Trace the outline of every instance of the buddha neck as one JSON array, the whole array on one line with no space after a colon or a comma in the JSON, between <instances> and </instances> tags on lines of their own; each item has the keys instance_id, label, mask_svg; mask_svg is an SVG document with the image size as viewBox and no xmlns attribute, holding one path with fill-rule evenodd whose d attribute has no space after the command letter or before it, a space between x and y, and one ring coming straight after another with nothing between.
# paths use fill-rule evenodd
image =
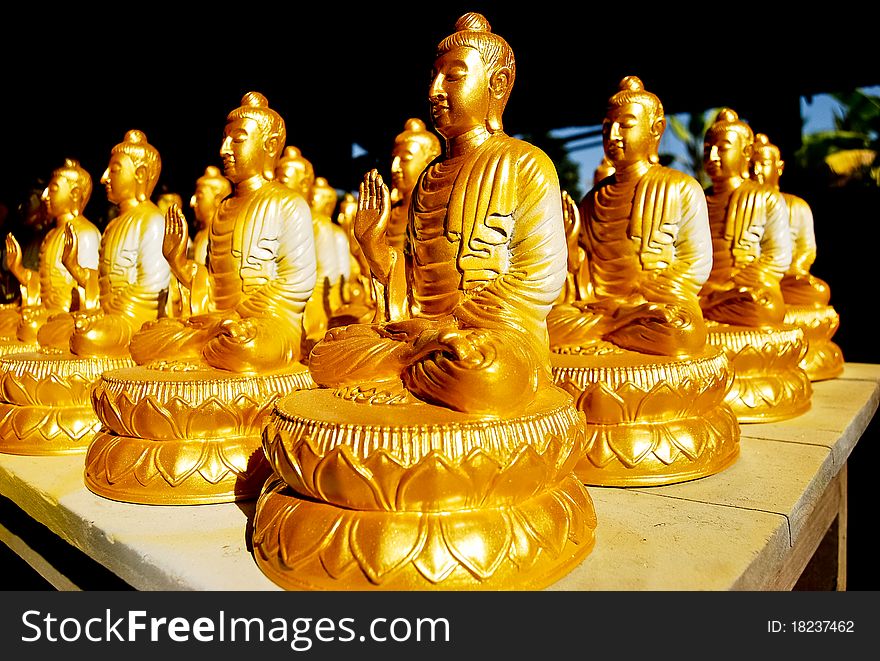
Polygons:
<instances>
[{"instance_id":1,"label":"buddha neck","mask_svg":"<svg viewBox=\"0 0 880 661\"><path fill-rule=\"evenodd\" d=\"M141 205L143 201L135 197L121 201L118 205L121 214L130 211Z\"/></svg>"},{"instance_id":2,"label":"buddha neck","mask_svg":"<svg viewBox=\"0 0 880 661\"><path fill-rule=\"evenodd\" d=\"M446 140L446 150L447 158L456 158L472 151L481 145L492 136L485 126L480 125L462 134Z\"/></svg>"},{"instance_id":3,"label":"buddha neck","mask_svg":"<svg viewBox=\"0 0 880 661\"><path fill-rule=\"evenodd\" d=\"M68 224L74 221L78 217L79 213L73 212L66 212L61 214L56 217L56 227L63 230L66 226Z\"/></svg>"},{"instance_id":4,"label":"buddha neck","mask_svg":"<svg viewBox=\"0 0 880 661\"><path fill-rule=\"evenodd\" d=\"M734 176L728 178L713 180L713 188L716 193L730 192L740 187L744 183L745 179L739 176Z\"/></svg>"},{"instance_id":5,"label":"buddha neck","mask_svg":"<svg viewBox=\"0 0 880 661\"><path fill-rule=\"evenodd\" d=\"M256 174L236 184L235 185L235 194L237 195L246 194L258 190L264 186L268 181L262 174Z\"/></svg>"},{"instance_id":6,"label":"buddha neck","mask_svg":"<svg viewBox=\"0 0 880 661\"><path fill-rule=\"evenodd\" d=\"M653 167L652 163L647 160L640 160L627 166L622 169L615 169L615 178L617 182L624 183L639 180Z\"/></svg>"}]
</instances>

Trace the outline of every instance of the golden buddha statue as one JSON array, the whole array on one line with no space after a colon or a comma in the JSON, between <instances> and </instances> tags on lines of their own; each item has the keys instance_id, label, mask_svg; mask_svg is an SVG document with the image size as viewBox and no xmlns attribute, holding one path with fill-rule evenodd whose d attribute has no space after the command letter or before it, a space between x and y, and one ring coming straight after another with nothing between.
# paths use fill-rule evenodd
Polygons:
<instances>
[{"instance_id":1,"label":"golden buddha statue","mask_svg":"<svg viewBox=\"0 0 880 661\"><path fill-rule=\"evenodd\" d=\"M416 118L411 118L406 121L404 130L395 137L391 166L391 213L387 234L389 244L396 249L403 249L404 237L410 210L413 189L417 182L419 176L430 163L442 153L439 140L435 134L427 130L423 121Z\"/></svg>"},{"instance_id":2,"label":"golden buddha statue","mask_svg":"<svg viewBox=\"0 0 880 661\"><path fill-rule=\"evenodd\" d=\"M812 391L806 373L798 366L807 349L803 331L793 326L784 324L785 308L779 283L792 262L792 244L786 204L779 191L770 186L748 178L750 160L754 147L754 132L733 110L723 107L707 131L704 141L704 163L712 184L706 192L712 238L712 270L700 294L704 316L712 322L708 342L724 349L734 366L735 380L727 399L741 422L758 422L785 419L809 410Z\"/></svg>"},{"instance_id":3,"label":"golden buddha statue","mask_svg":"<svg viewBox=\"0 0 880 661\"><path fill-rule=\"evenodd\" d=\"M164 217L170 207L175 205L179 208L183 208L183 201L181 195L178 193L165 191L157 198L156 205L160 212Z\"/></svg>"},{"instance_id":4,"label":"golden buddha statue","mask_svg":"<svg viewBox=\"0 0 880 661\"><path fill-rule=\"evenodd\" d=\"M221 202L232 193L232 185L222 174L219 168L209 165L202 176L197 179L194 193L191 198L190 205L194 211L196 232L192 241L192 254L187 256L197 264L205 266L207 256L208 240L210 233L210 224Z\"/></svg>"},{"instance_id":5,"label":"golden buddha statue","mask_svg":"<svg viewBox=\"0 0 880 661\"><path fill-rule=\"evenodd\" d=\"M540 149L504 134L501 117L515 78L513 51L479 13L460 17L454 33L439 43L429 94L434 125L445 141L444 154L423 171L414 190L403 250L391 246L388 236L392 202L389 189L374 169L362 181L354 229L379 292L379 321L331 329L312 351L309 370L322 388L299 392L279 401L264 430L264 449L277 474L265 487L257 506L253 538L255 558L266 575L284 587L315 589L514 589L542 587L564 575L591 551L596 521L590 496L571 472L583 449L583 422L566 393L551 385L545 315L564 284L566 259L559 184L554 165Z\"/></svg>"},{"instance_id":6,"label":"golden buddha statue","mask_svg":"<svg viewBox=\"0 0 880 661\"><path fill-rule=\"evenodd\" d=\"M136 367L105 372L93 391L94 408L105 427L90 445L86 459L85 483L93 492L112 499L145 504L189 504L231 501L255 497L270 471L261 451L259 434L263 416L280 394L313 385L300 355L303 310L315 284L315 251L308 207L302 196L273 180L275 165L286 138L284 121L261 94L252 91L244 96L240 106L228 114L220 151L225 175L235 188L231 196L220 202L210 225L206 265L186 258L188 229L179 207L171 207L163 223L162 254L178 282L190 291L190 313L180 318L163 318L144 324L129 342Z\"/></svg>"},{"instance_id":7,"label":"golden buddha statue","mask_svg":"<svg viewBox=\"0 0 880 661\"><path fill-rule=\"evenodd\" d=\"M142 132L133 129L111 151L110 162L100 181L106 186L108 201L119 206L119 213L107 226L101 238L97 268L89 267L90 257L80 258L80 251L90 252L94 234L87 232L81 238L70 223L65 228L61 260L85 295L86 305L73 312L54 314L38 329L37 337L42 349L38 352L7 356L0 360L0 437L4 451L22 454L59 454L83 451L101 425L91 406L91 388L104 371L134 365L127 349L131 336L143 323L157 317L168 291L169 268L162 256L163 218L150 199L161 170L161 157ZM99 292L99 306L89 306L90 292Z\"/></svg>"},{"instance_id":8,"label":"golden buddha statue","mask_svg":"<svg viewBox=\"0 0 880 661\"><path fill-rule=\"evenodd\" d=\"M194 210L195 218L194 228L196 232L192 240L188 241L186 257L194 263L202 266L206 265L208 241L210 233L210 224L221 202L232 193L232 185L216 166L208 166L202 176L197 179L194 193L190 200L190 206ZM166 308L166 317L184 317L189 315L191 309L190 290L182 285L172 275Z\"/></svg>"},{"instance_id":9,"label":"golden buddha statue","mask_svg":"<svg viewBox=\"0 0 880 661\"><path fill-rule=\"evenodd\" d=\"M304 318L304 326L308 347L322 338L328 327L328 320L343 306L342 289L345 281L351 278L351 251L345 230L333 221L333 216L338 200L338 194L325 177L316 177L312 186L309 199L316 251L317 275L314 293L307 303Z\"/></svg>"},{"instance_id":10,"label":"golden buddha statue","mask_svg":"<svg viewBox=\"0 0 880 661\"><path fill-rule=\"evenodd\" d=\"M55 170L41 197L49 217L56 222L43 239L40 248L39 269L35 271L24 266L22 248L11 233L6 237L6 258L8 268L20 283L22 303L20 307L0 311L0 355L38 350L37 332L50 315L97 307L98 301L97 287L88 292L79 286L62 262L66 231L69 226L79 239L78 265L82 268L97 269L100 234L98 228L82 215L92 191L92 178L75 160L67 159L62 167Z\"/></svg>"},{"instance_id":11,"label":"golden buddha statue","mask_svg":"<svg viewBox=\"0 0 880 661\"><path fill-rule=\"evenodd\" d=\"M839 326L839 315L829 303L830 289L827 283L811 274L810 269L816 257L816 242L811 209L804 199L791 194L782 192L788 212L792 243L792 262L779 284L785 305L785 323L799 327L804 332L809 349L800 364L812 382L832 378L841 375L844 365L842 351L831 339ZM777 146L773 145L765 134L757 134L751 160L751 175L754 180L778 190L780 177L785 166Z\"/></svg>"},{"instance_id":12,"label":"golden buddha statue","mask_svg":"<svg viewBox=\"0 0 880 661\"><path fill-rule=\"evenodd\" d=\"M315 175L313 166L309 160L303 157L299 149L294 146L287 146L278 162L275 172L275 179L292 190L296 191L308 202L311 198L311 190L315 182Z\"/></svg>"},{"instance_id":13,"label":"golden buddha statue","mask_svg":"<svg viewBox=\"0 0 880 661\"><path fill-rule=\"evenodd\" d=\"M373 291L369 265L353 232L353 224L358 205L357 200L353 194L346 192L340 200L336 223L346 234L349 250L349 277L344 280L341 290L341 306L333 312L328 321L328 328L338 327L354 323L370 323L376 314L376 303Z\"/></svg>"},{"instance_id":14,"label":"golden buddha statue","mask_svg":"<svg viewBox=\"0 0 880 661\"><path fill-rule=\"evenodd\" d=\"M697 180L683 173L657 164L655 154L666 125L662 102L634 76L627 76L609 100L603 127L603 141L609 172L567 216L579 216L580 240L569 239L569 254L581 247L585 254L571 261L569 269L582 276L585 263L590 287L579 287L569 301L555 305L548 318L555 382L573 394L586 417L588 448L575 473L588 484L626 486L672 483L710 475L728 466L738 455L739 428L730 407L723 403L734 374L723 352L706 344L707 332L697 296L711 269L711 242L705 196Z\"/></svg>"}]
</instances>

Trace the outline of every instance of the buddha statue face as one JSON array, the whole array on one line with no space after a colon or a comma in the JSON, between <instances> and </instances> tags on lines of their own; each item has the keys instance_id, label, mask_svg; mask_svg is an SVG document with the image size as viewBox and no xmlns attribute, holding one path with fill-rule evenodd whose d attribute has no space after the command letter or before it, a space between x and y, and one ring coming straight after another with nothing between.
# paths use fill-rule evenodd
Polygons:
<instances>
[{"instance_id":1,"label":"buddha statue face","mask_svg":"<svg viewBox=\"0 0 880 661\"><path fill-rule=\"evenodd\" d=\"M66 215L75 215L81 212L81 204L82 198L79 186L62 174L55 174L50 180L48 185L44 190L41 197L45 206L47 214L52 218L60 217Z\"/></svg>"},{"instance_id":2,"label":"buddha statue face","mask_svg":"<svg viewBox=\"0 0 880 661\"><path fill-rule=\"evenodd\" d=\"M393 203L400 202L409 196L421 173L433 159L439 155L441 151L439 142L434 134L427 131L422 121L417 119L409 119L405 130L397 136L392 153L391 173L392 181L391 198Z\"/></svg>"},{"instance_id":3,"label":"buddha statue face","mask_svg":"<svg viewBox=\"0 0 880 661\"><path fill-rule=\"evenodd\" d=\"M429 92L432 119L436 129L445 139L452 139L486 123L490 107L488 91L489 85L489 75L478 50L465 46L455 46L438 56L434 64L433 77Z\"/></svg>"},{"instance_id":4,"label":"buddha statue face","mask_svg":"<svg viewBox=\"0 0 880 661\"><path fill-rule=\"evenodd\" d=\"M665 126L665 119L661 117L656 119L651 114L644 104L637 102L628 102L610 107L603 123L603 143L605 154L613 167L619 170L638 162L647 162L656 151Z\"/></svg>"},{"instance_id":5,"label":"buddha statue face","mask_svg":"<svg viewBox=\"0 0 880 661\"><path fill-rule=\"evenodd\" d=\"M275 167L268 167L274 160L277 153L277 137L271 136L267 139L257 121L248 117L238 117L230 120L225 126L224 137L220 151L225 175L234 185L258 176L265 176L266 171L273 172Z\"/></svg>"},{"instance_id":6,"label":"buddha statue face","mask_svg":"<svg viewBox=\"0 0 880 661\"><path fill-rule=\"evenodd\" d=\"M205 183L201 183L196 186L195 191L190 200L190 205L194 210L196 222L199 229L206 227L211 220L220 202L225 196L221 197L221 193L215 187Z\"/></svg>"},{"instance_id":7,"label":"buddha statue face","mask_svg":"<svg viewBox=\"0 0 880 661\"><path fill-rule=\"evenodd\" d=\"M103 174L100 181L105 186L108 200L115 205L131 200L137 200L142 193L143 189L144 168L137 168L129 155L118 151L111 154L109 165Z\"/></svg>"},{"instance_id":8,"label":"buddha statue face","mask_svg":"<svg viewBox=\"0 0 880 661\"><path fill-rule=\"evenodd\" d=\"M750 174L756 181L775 187L779 187L779 181L785 165L778 148L769 142L764 134L757 134L754 149L750 162Z\"/></svg>"},{"instance_id":9,"label":"buddha statue face","mask_svg":"<svg viewBox=\"0 0 880 661\"><path fill-rule=\"evenodd\" d=\"M308 169L303 161L299 159L286 159L280 161L276 170L275 177L278 182L295 191L300 193L304 198L309 199L310 191L313 184L313 180L309 175Z\"/></svg>"},{"instance_id":10,"label":"buddha statue face","mask_svg":"<svg viewBox=\"0 0 880 661\"><path fill-rule=\"evenodd\" d=\"M719 131L710 131L704 144L704 168L713 181L719 181L740 177L744 177L748 174L749 158L751 153L750 144L741 133L728 127Z\"/></svg>"},{"instance_id":11,"label":"buddha statue face","mask_svg":"<svg viewBox=\"0 0 880 661\"><path fill-rule=\"evenodd\" d=\"M311 191L310 206L315 213L330 217L335 209L338 198L338 195L335 189L331 187L323 177L318 177Z\"/></svg>"}]
</instances>

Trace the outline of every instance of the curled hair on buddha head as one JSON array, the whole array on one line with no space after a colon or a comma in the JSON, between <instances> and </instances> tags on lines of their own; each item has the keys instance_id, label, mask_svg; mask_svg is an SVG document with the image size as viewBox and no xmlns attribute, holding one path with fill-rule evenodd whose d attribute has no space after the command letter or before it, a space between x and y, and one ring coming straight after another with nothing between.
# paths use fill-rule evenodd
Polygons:
<instances>
[{"instance_id":1,"label":"curled hair on buddha head","mask_svg":"<svg viewBox=\"0 0 880 661\"><path fill-rule=\"evenodd\" d=\"M713 123L709 128L706 134L706 141L713 142L727 131L732 130L742 137L746 146L751 145L755 139L753 131L747 123L741 120L736 112L732 109L728 107L724 107L719 110Z\"/></svg>"},{"instance_id":2,"label":"curled hair on buddha head","mask_svg":"<svg viewBox=\"0 0 880 661\"><path fill-rule=\"evenodd\" d=\"M274 110L270 108L266 97L258 92L252 91L245 94L242 98L239 107L231 111L227 116L227 121L232 121L238 119L251 119L257 123L265 139L275 136L278 140L276 155L282 153L286 140L286 131L284 119Z\"/></svg>"},{"instance_id":3,"label":"curled hair on buddha head","mask_svg":"<svg viewBox=\"0 0 880 661\"><path fill-rule=\"evenodd\" d=\"M487 119L487 128L493 133L502 129L501 114L509 98L515 79L515 59L512 49L504 39L491 31L491 25L481 13L469 12L459 18L455 26L456 31L442 40L437 46L437 57L456 47L467 47L475 49L479 53L491 81L493 75L505 68L509 71L507 85L504 96L498 100L498 109L494 112L490 110L490 115Z\"/></svg>"},{"instance_id":4,"label":"curled hair on buddha head","mask_svg":"<svg viewBox=\"0 0 880 661\"><path fill-rule=\"evenodd\" d=\"M145 191L146 199L151 196L161 172L161 160L158 150L148 143L145 133L133 128L126 133L123 141L112 148L111 153L124 153L131 159L136 169L141 167L145 168L146 174Z\"/></svg>"},{"instance_id":5,"label":"curled hair on buddha head","mask_svg":"<svg viewBox=\"0 0 880 661\"><path fill-rule=\"evenodd\" d=\"M414 142L418 143L427 157L427 160L432 160L441 153L441 147L440 142L436 135L427 129L425 124L421 119L415 118L410 118L406 121L404 130L395 137L395 145L407 142Z\"/></svg>"},{"instance_id":6,"label":"curled hair on buddha head","mask_svg":"<svg viewBox=\"0 0 880 661\"><path fill-rule=\"evenodd\" d=\"M89 201L92 191L92 179L88 172L81 166L78 160L74 159L66 158L64 164L53 172L53 176L62 176L68 180L72 186L77 188L80 193L80 198L78 211L81 213Z\"/></svg>"},{"instance_id":7,"label":"curled hair on buddha head","mask_svg":"<svg viewBox=\"0 0 880 661\"><path fill-rule=\"evenodd\" d=\"M646 90L641 79L635 75L623 77L618 86L618 91L609 98L608 109L619 107L631 103L637 103L643 106L648 112L649 121L652 126L659 119L664 118L664 110L662 104L656 95Z\"/></svg>"},{"instance_id":8,"label":"curled hair on buddha head","mask_svg":"<svg viewBox=\"0 0 880 661\"><path fill-rule=\"evenodd\" d=\"M215 193L218 197L222 199L229 196L232 192L232 183L224 176L219 168L212 165L207 166L203 175L197 179L196 186L209 186Z\"/></svg>"}]
</instances>

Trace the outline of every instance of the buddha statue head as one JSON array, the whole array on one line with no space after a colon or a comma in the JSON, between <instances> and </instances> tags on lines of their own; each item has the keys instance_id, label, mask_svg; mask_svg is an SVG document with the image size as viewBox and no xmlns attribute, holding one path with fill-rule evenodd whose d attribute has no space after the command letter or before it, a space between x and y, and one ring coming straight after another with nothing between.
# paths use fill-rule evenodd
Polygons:
<instances>
[{"instance_id":1,"label":"buddha statue head","mask_svg":"<svg viewBox=\"0 0 880 661\"><path fill-rule=\"evenodd\" d=\"M637 76L627 76L619 83L619 89L609 100L606 116L603 122L603 144L606 157L614 169L619 171L638 163L657 163L659 142L666 127L666 121L662 104L657 96L645 90L642 82Z\"/></svg>"},{"instance_id":2,"label":"buddha statue head","mask_svg":"<svg viewBox=\"0 0 880 661\"><path fill-rule=\"evenodd\" d=\"M314 169L311 162L303 157L299 149L294 146L287 146L284 151L276 166L275 175L276 180L291 189L299 193L308 201L311 196L311 190L315 182Z\"/></svg>"},{"instance_id":3,"label":"buddha statue head","mask_svg":"<svg viewBox=\"0 0 880 661\"><path fill-rule=\"evenodd\" d=\"M396 136L392 152L391 175L392 184L391 193L392 204L398 203L408 198L421 173L433 159L440 155L441 149L440 143L437 137L427 129L423 121L416 118L409 118L406 123L404 130Z\"/></svg>"},{"instance_id":4,"label":"buddha statue head","mask_svg":"<svg viewBox=\"0 0 880 661\"><path fill-rule=\"evenodd\" d=\"M92 190L92 179L88 172L82 168L78 161L71 159L65 159L64 165L54 171L52 177L43 192L41 197L49 216L54 218L79 216L83 211L89 200Z\"/></svg>"},{"instance_id":5,"label":"buddha statue head","mask_svg":"<svg viewBox=\"0 0 880 661\"><path fill-rule=\"evenodd\" d=\"M322 177L317 177L312 187L311 196L309 203L314 215L319 215L331 218L336 206L338 198L338 194L336 190L330 186L326 178Z\"/></svg>"},{"instance_id":6,"label":"buddha statue head","mask_svg":"<svg viewBox=\"0 0 880 661\"><path fill-rule=\"evenodd\" d=\"M780 178L784 168L784 162L781 158L780 148L770 142L767 134L757 133L755 139L750 164L751 175L756 181L778 188Z\"/></svg>"},{"instance_id":7,"label":"buddha statue head","mask_svg":"<svg viewBox=\"0 0 880 661\"><path fill-rule=\"evenodd\" d=\"M512 89L515 77L515 64L513 51L503 38L491 32L491 25L481 14L472 12L464 15L456 22L456 31L442 40L438 45L429 92L429 99L434 127L447 141L467 133L478 127L485 127L491 134L502 130L502 114Z\"/></svg>"},{"instance_id":8,"label":"buddha statue head","mask_svg":"<svg viewBox=\"0 0 880 661\"><path fill-rule=\"evenodd\" d=\"M194 193L191 198L190 205L194 210L197 229L201 229L208 226L220 202L231 194L232 188L230 183L216 166L208 166L202 176L197 179Z\"/></svg>"},{"instance_id":9,"label":"buddha statue head","mask_svg":"<svg viewBox=\"0 0 880 661\"><path fill-rule=\"evenodd\" d=\"M168 209L173 205L177 205L178 208L183 209L183 203L182 198L179 193L166 191L159 195L156 202L156 205L164 216Z\"/></svg>"},{"instance_id":10,"label":"buddha statue head","mask_svg":"<svg viewBox=\"0 0 880 661\"><path fill-rule=\"evenodd\" d=\"M276 163L285 146L286 134L285 123L279 114L269 107L266 97L257 92L249 92L243 96L240 106L229 113L224 131L224 137L220 151L225 175L235 186L251 180L255 184L264 183L273 179Z\"/></svg>"},{"instance_id":11,"label":"buddha statue head","mask_svg":"<svg viewBox=\"0 0 880 661\"><path fill-rule=\"evenodd\" d=\"M704 140L704 166L707 173L714 183L726 180L748 178L749 164L753 148L754 134L750 126L739 118L738 114L730 108L722 108L707 131Z\"/></svg>"},{"instance_id":12,"label":"buddha statue head","mask_svg":"<svg viewBox=\"0 0 880 661\"><path fill-rule=\"evenodd\" d=\"M109 165L99 181L106 186L108 201L118 205L134 205L149 200L158 180L161 170L161 161L158 151L148 143L146 135L140 130L129 130L123 141L112 148Z\"/></svg>"}]
</instances>

